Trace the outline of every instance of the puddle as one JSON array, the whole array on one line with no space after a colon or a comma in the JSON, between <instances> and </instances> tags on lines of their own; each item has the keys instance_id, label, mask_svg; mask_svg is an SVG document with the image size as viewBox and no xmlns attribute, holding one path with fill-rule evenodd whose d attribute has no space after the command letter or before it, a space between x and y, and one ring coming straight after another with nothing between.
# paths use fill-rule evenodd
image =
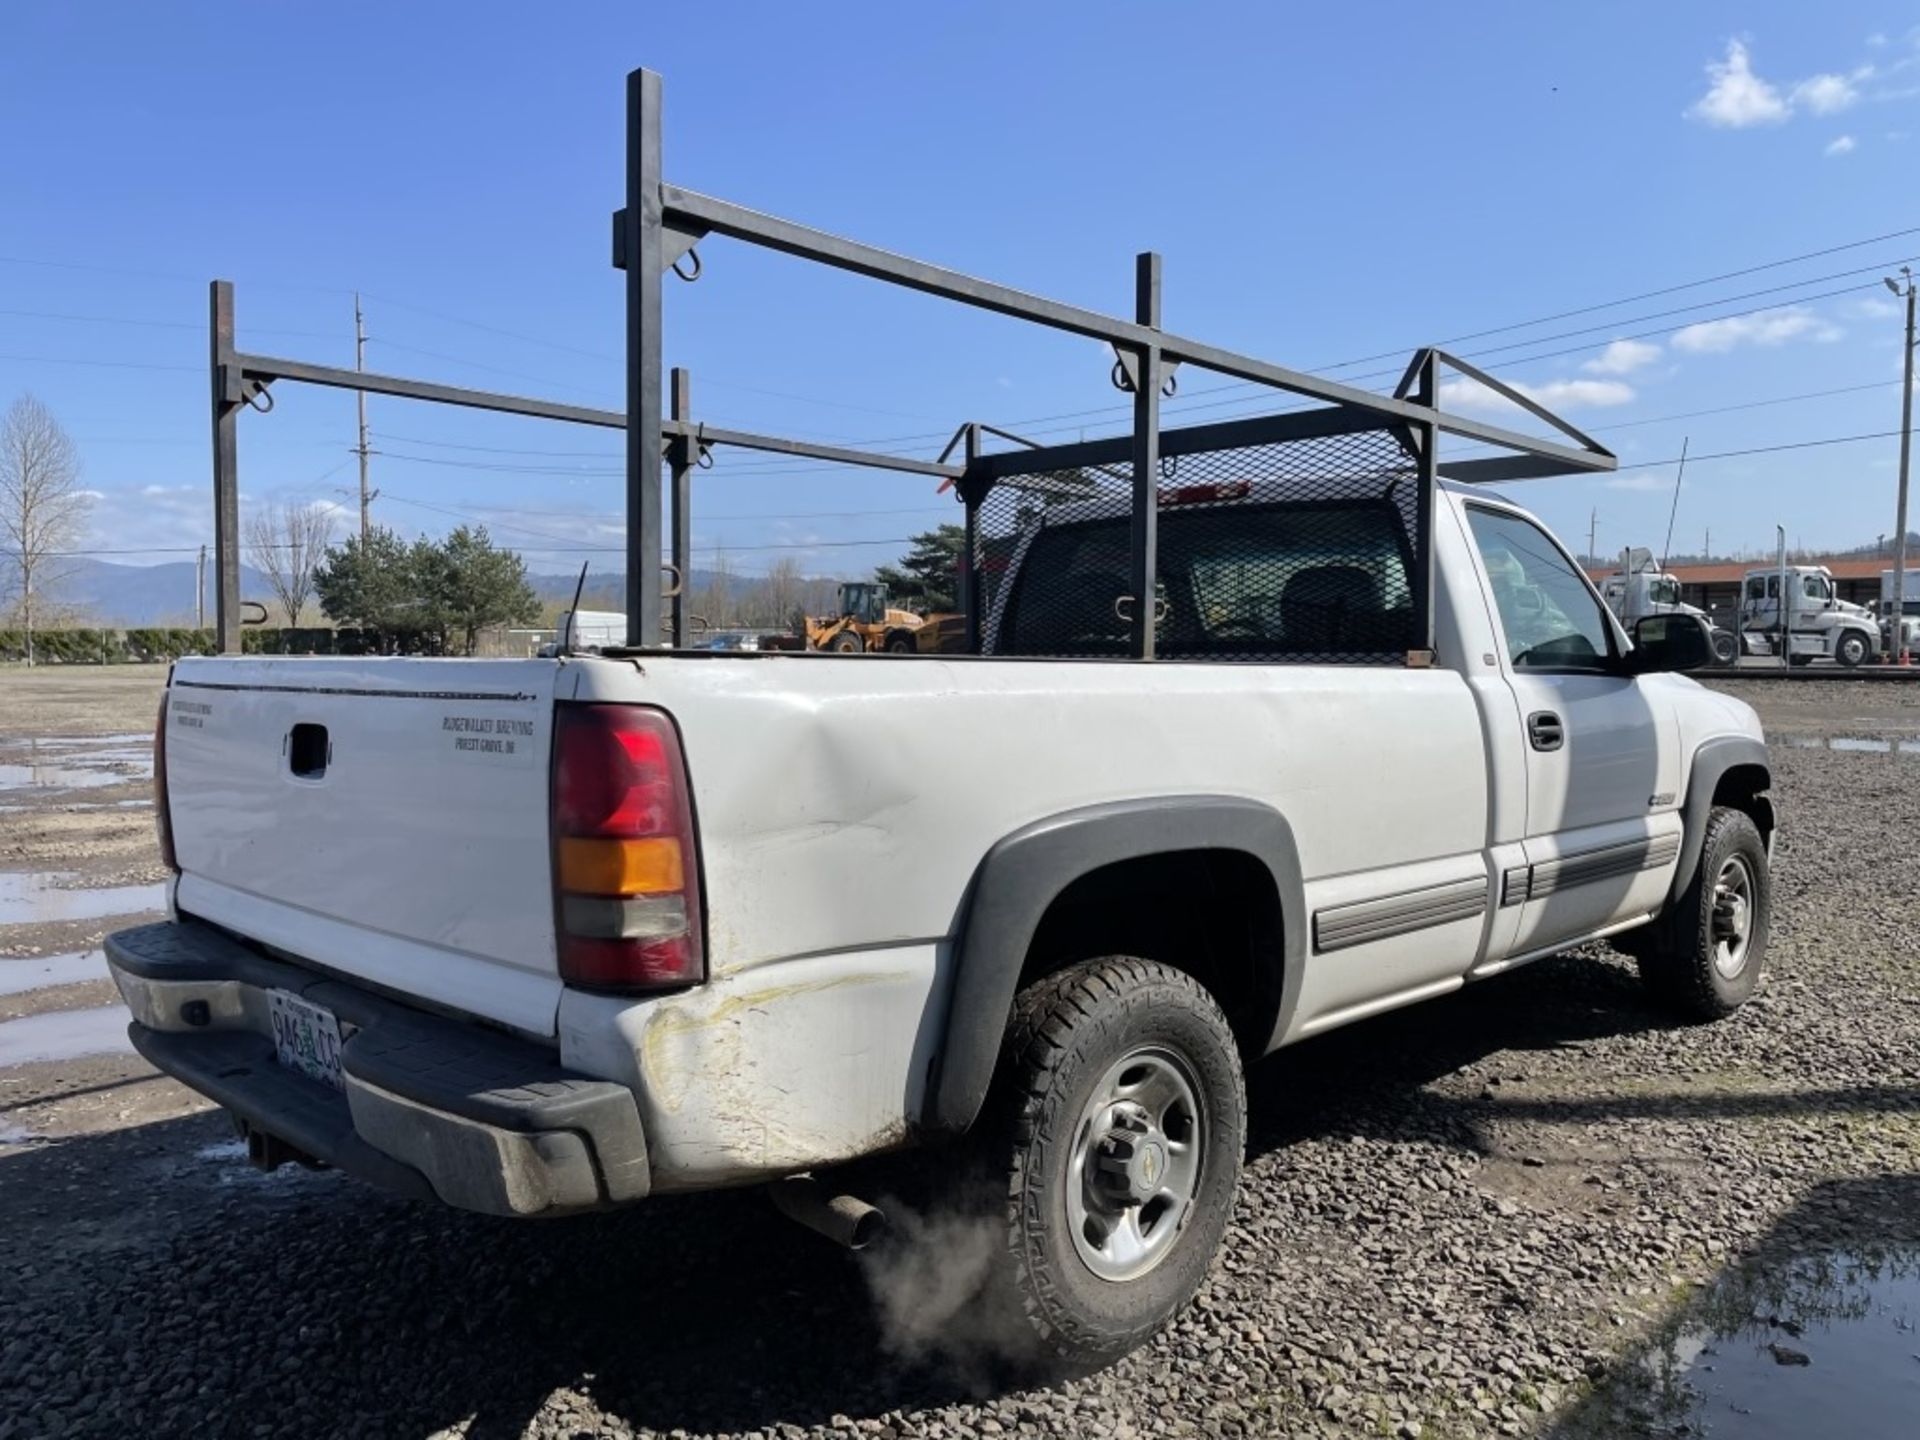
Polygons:
<instances>
[{"instance_id":1,"label":"puddle","mask_svg":"<svg viewBox=\"0 0 1920 1440\"><path fill-rule=\"evenodd\" d=\"M150 744L154 738L151 732L123 732L93 736L65 736L36 739L24 742L27 746L45 749L66 749L98 747L122 747L139 744Z\"/></svg>"},{"instance_id":2,"label":"puddle","mask_svg":"<svg viewBox=\"0 0 1920 1440\"><path fill-rule=\"evenodd\" d=\"M0 748L0 790L30 790L39 791L91 789L139 782L152 779L152 737L126 734L115 734L96 737L59 737Z\"/></svg>"},{"instance_id":3,"label":"puddle","mask_svg":"<svg viewBox=\"0 0 1920 1440\"><path fill-rule=\"evenodd\" d=\"M0 1023L0 1066L65 1060L101 1054L130 1053L132 1048L126 1032L130 1016L124 1006L116 1005L91 1009L47 1012Z\"/></svg>"},{"instance_id":4,"label":"puddle","mask_svg":"<svg viewBox=\"0 0 1920 1440\"><path fill-rule=\"evenodd\" d=\"M113 916L130 916L165 910L165 883L86 889L62 889L59 883L74 880L72 872L0 872L0 925L26 924L98 919Z\"/></svg>"},{"instance_id":5,"label":"puddle","mask_svg":"<svg viewBox=\"0 0 1920 1440\"><path fill-rule=\"evenodd\" d=\"M1791 748L1826 749L1845 752L1914 755L1920 755L1920 739L1891 741L1882 739L1843 737L1785 736L1780 738L1782 743Z\"/></svg>"},{"instance_id":6,"label":"puddle","mask_svg":"<svg viewBox=\"0 0 1920 1440\"><path fill-rule=\"evenodd\" d=\"M1802 1440L1805 1436L1865 1437L1913 1435L1920 1406L1920 1247L1802 1256L1756 1273L1734 1273L1710 1287L1647 1355L1636 1373L1623 1377L1598 1431L1576 1430L1580 1435L1631 1433L1706 1435L1720 1440Z\"/></svg>"},{"instance_id":7,"label":"puddle","mask_svg":"<svg viewBox=\"0 0 1920 1440\"><path fill-rule=\"evenodd\" d=\"M40 1139L34 1132L19 1124L0 1117L0 1145L23 1145L32 1143Z\"/></svg>"},{"instance_id":8,"label":"puddle","mask_svg":"<svg viewBox=\"0 0 1920 1440\"><path fill-rule=\"evenodd\" d=\"M19 959L0 959L0 995L20 994L42 989L88 982L109 978L103 951L96 951Z\"/></svg>"},{"instance_id":9,"label":"puddle","mask_svg":"<svg viewBox=\"0 0 1920 1440\"><path fill-rule=\"evenodd\" d=\"M140 809L153 807L153 798L143 798L115 801L58 803L51 805L28 805L8 804L0 805L0 814L36 812L41 813Z\"/></svg>"}]
</instances>

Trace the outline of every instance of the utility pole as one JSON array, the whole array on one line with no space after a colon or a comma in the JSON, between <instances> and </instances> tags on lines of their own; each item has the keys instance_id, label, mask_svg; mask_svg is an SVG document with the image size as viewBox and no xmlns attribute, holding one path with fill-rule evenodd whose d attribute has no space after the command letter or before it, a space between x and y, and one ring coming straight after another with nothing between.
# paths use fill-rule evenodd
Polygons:
<instances>
[{"instance_id":1,"label":"utility pole","mask_svg":"<svg viewBox=\"0 0 1920 1440\"><path fill-rule=\"evenodd\" d=\"M1597 507L1590 512L1589 543L1587 550L1588 563L1598 565L1598 559L1596 547L1597 537Z\"/></svg>"},{"instance_id":2,"label":"utility pole","mask_svg":"<svg viewBox=\"0 0 1920 1440\"><path fill-rule=\"evenodd\" d=\"M1883 282L1897 295L1904 295L1906 303L1902 422L1893 564L1893 586L1889 619L1888 663L1905 665L1909 659L1905 641L1904 612L1907 527L1914 371L1915 327L1915 288L1911 269L1902 266L1903 284L1884 277Z\"/></svg>"},{"instance_id":3,"label":"utility pole","mask_svg":"<svg viewBox=\"0 0 1920 1440\"><path fill-rule=\"evenodd\" d=\"M1712 554L1711 549L1711 537L1710 526L1704 532L1702 557L1704 563L1711 563Z\"/></svg>"},{"instance_id":4,"label":"utility pole","mask_svg":"<svg viewBox=\"0 0 1920 1440\"><path fill-rule=\"evenodd\" d=\"M356 398L358 421L358 443L355 449L359 464L359 491L360 535L363 552L370 539L370 502L379 492L369 490L369 451L366 411L366 394L364 390L356 390ZM355 370L364 373L364 350L366 339L362 307L359 293L355 292L354 299L356 342Z\"/></svg>"},{"instance_id":5,"label":"utility pole","mask_svg":"<svg viewBox=\"0 0 1920 1440\"><path fill-rule=\"evenodd\" d=\"M205 629L205 588L204 581L207 553L207 548L203 543L199 548L196 566L196 629Z\"/></svg>"}]
</instances>

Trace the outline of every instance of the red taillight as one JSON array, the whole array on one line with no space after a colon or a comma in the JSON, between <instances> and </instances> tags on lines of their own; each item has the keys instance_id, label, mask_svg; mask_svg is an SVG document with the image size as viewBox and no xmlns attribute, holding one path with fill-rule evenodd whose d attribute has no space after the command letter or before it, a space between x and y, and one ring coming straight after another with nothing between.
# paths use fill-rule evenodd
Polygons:
<instances>
[{"instance_id":1,"label":"red taillight","mask_svg":"<svg viewBox=\"0 0 1920 1440\"><path fill-rule=\"evenodd\" d=\"M556 726L552 800L559 969L563 980L583 987L624 990L695 983L704 978L697 858L685 766L675 730L665 713L648 707L598 704L559 706Z\"/></svg>"},{"instance_id":2,"label":"red taillight","mask_svg":"<svg viewBox=\"0 0 1920 1440\"><path fill-rule=\"evenodd\" d=\"M164 864L171 870L178 872L170 821L166 758L166 725L168 710L168 692L163 691L157 714L153 748L155 817L159 846Z\"/></svg>"}]
</instances>

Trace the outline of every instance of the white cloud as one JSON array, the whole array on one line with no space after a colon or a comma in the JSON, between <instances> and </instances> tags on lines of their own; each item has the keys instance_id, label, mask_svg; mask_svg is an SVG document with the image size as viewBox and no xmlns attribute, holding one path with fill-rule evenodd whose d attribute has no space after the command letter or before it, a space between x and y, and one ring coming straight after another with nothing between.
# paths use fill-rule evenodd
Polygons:
<instances>
[{"instance_id":1,"label":"white cloud","mask_svg":"<svg viewBox=\"0 0 1920 1440\"><path fill-rule=\"evenodd\" d=\"M1605 408L1631 403L1637 395L1631 386L1616 380L1563 379L1535 385L1514 382L1512 387L1549 409ZM1440 399L1442 408L1490 411L1514 411L1518 409L1511 401L1475 381L1458 378L1442 381Z\"/></svg>"},{"instance_id":2,"label":"white cloud","mask_svg":"<svg viewBox=\"0 0 1920 1440\"><path fill-rule=\"evenodd\" d=\"M1842 331L1805 309L1788 309L1760 314L1732 317L1690 325L1677 332L1671 342L1674 349L1691 353L1724 353L1745 345L1769 347L1803 339L1830 341L1840 339Z\"/></svg>"},{"instance_id":3,"label":"white cloud","mask_svg":"<svg viewBox=\"0 0 1920 1440\"><path fill-rule=\"evenodd\" d=\"M1825 147L1823 153L1829 157L1841 156L1852 152L1856 147L1856 140L1849 134L1843 134L1832 141Z\"/></svg>"},{"instance_id":4,"label":"white cloud","mask_svg":"<svg viewBox=\"0 0 1920 1440\"><path fill-rule=\"evenodd\" d=\"M1893 300L1876 296L1869 296L1852 302L1845 307L1848 314L1855 318L1864 319L1887 319L1901 314L1901 307Z\"/></svg>"},{"instance_id":5,"label":"white cloud","mask_svg":"<svg viewBox=\"0 0 1920 1440\"><path fill-rule=\"evenodd\" d=\"M1888 43L1888 37L1882 32L1876 32L1867 35L1865 43L1871 48L1884 48Z\"/></svg>"},{"instance_id":6,"label":"white cloud","mask_svg":"<svg viewBox=\"0 0 1920 1440\"><path fill-rule=\"evenodd\" d=\"M1797 83L1790 92L1789 106L1804 108L1815 115L1835 114L1853 105L1860 97L1851 77L1833 73L1821 73Z\"/></svg>"},{"instance_id":7,"label":"white cloud","mask_svg":"<svg viewBox=\"0 0 1920 1440\"><path fill-rule=\"evenodd\" d=\"M1589 373L1605 375L1625 375L1652 363L1660 357L1662 351L1660 345L1629 339L1616 339L1608 344L1598 357L1583 363L1581 368Z\"/></svg>"},{"instance_id":8,"label":"white cloud","mask_svg":"<svg viewBox=\"0 0 1920 1440\"><path fill-rule=\"evenodd\" d=\"M1653 473L1638 473L1627 475L1617 475L1603 482L1606 488L1629 491L1665 491L1671 489L1671 482L1662 475Z\"/></svg>"},{"instance_id":9,"label":"white cloud","mask_svg":"<svg viewBox=\"0 0 1920 1440\"><path fill-rule=\"evenodd\" d=\"M1707 92L1686 112L1692 117L1719 128L1740 128L1784 122L1791 116L1791 107L1775 86L1758 76L1752 69L1746 45L1738 39L1728 40L1725 60L1707 63L1706 70L1710 82Z\"/></svg>"}]
</instances>

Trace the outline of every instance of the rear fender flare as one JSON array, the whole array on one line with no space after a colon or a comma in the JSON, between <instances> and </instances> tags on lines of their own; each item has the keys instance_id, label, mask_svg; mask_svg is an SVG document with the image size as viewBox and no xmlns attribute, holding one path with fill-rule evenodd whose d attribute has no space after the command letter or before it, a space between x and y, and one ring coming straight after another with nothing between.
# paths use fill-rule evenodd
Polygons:
<instances>
[{"instance_id":1,"label":"rear fender flare","mask_svg":"<svg viewBox=\"0 0 1920 1440\"><path fill-rule=\"evenodd\" d=\"M959 1133L971 1126L985 1101L999 1057L1017 986L1033 938L1051 903L1074 881L1106 865L1161 853L1209 849L1244 852L1264 864L1273 878L1280 903L1282 935L1280 1011L1274 1034L1284 1031L1297 1003L1306 937L1301 867L1292 829L1280 812L1262 803L1230 796L1186 795L1108 803L1067 811L1029 824L998 841L982 861L966 894L953 943L953 977L941 1040L935 1054L922 1121L933 1132Z\"/></svg>"}]
</instances>

